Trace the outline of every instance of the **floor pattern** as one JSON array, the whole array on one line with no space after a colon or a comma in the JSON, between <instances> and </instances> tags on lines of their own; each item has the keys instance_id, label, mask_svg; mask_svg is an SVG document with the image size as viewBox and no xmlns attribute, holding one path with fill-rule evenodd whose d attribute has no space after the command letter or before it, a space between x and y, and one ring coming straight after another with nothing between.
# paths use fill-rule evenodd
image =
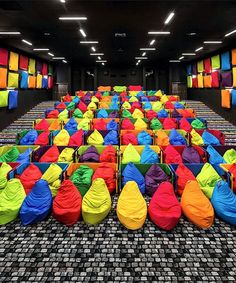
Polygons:
<instances>
[{"instance_id":1,"label":"floor pattern","mask_svg":"<svg viewBox=\"0 0 236 283\"><path fill-rule=\"evenodd\" d=\"M113 196L113 209L103 223L94 227L88 226L81 222L70 228L57 223L51 216L48 220L29 227L21 227L19 220L0 228L0 282L104 282L236 282L236 228L231 226L216 218L213 227L208 230L200 230L182 217L177 227L171 232L162 231L147 219L143 228L137 231L128 231L119 223L115 211L118 196ZM236 144L236 128L216 114L201 102L188 101L189 105L197 110L198 116L207 119L210 127L224 130L227 136L227 144ZM29 129L33 119L42 117L45 105L50 106L53 102L46 102L37 106L5 130L0 135L9 134L24 126Z\"/></svg>"}]
</instances>

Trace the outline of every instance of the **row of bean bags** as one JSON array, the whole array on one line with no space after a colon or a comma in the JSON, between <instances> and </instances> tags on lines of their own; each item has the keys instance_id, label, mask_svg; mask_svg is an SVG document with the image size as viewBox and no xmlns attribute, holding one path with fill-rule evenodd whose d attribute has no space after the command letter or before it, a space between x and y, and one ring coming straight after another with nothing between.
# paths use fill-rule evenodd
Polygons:
<instances>
[{"instance_id":1,"label":"row of bean bags","mask_svg":"<svg viewBox=\"0 0 236 283\"><path fill-rule=\"evenodd\" d=\"M119 113L116 111L112 111L109 113L105 110L107 109L102 109L104 108L100 109L97 113L97 118L119 118Z\"/></svg>"},{"instance_id":2,"label":"row of bean bags","mask_svg":"<svg viewBox=\"0 0 236 283\"><path fill-rule=\"evenodd\" d=\"M106 147L105 147L103 151L99 155L97 148L94 146L89 146L84 152L84 153L79 156L79 162L81 163L92 162L96 163L103 162L117 163L117 154L116 150L113 146L109 145Z\"/></svg>"},{"instance_id":3,"label":"row of bean bags","mask_svg":"<svg viewBox=\"0 0 236 283\"><path fill-rule=\"evenodd\" d=\"M119 126L117 122L113 119L107 123L103 118L98 119L94 120L93 119L92 130L115 130L115 131L119 130Z\"/></svg>"},{"instance_id":4,"label":"row of bean bags","mask_svg":"<svg viewBox=\"0 0 236 283\"><path fill-rule=\"evenodd\" d=\"M210 145L209 144L206 150L208 152L209 156L209 162L212 164L222 164L226 163L228 164L232 164L236 163L236 150L232 148L225 151L225 152L222 157L219 152L213 147Z\"/></svg>"},{"instance_id":5,"label":"row of bean bags","mask_svg":"<svg viewBox=\"0 0 236 283\"><path fill-rule=\"evenodd\" d=\"M69 119L64 126L64 129L68 131L68 130L71 131L76 131L81 129L85 131L91 130L90 129L90 119L86 118L84 118L80 121L78 122L72 117L73 118Z\"/></svg>"},{"instance_id":6,"label":"row of bean bags","mask_svg":"<svg viewBox=\"0 0 236 283\"><path fill-rule=\"evenodd\" d=\"M70 148L66 147L60 152L57 146L53 145L42 155L38 161L38 162L42 162L46 163L51 162L63 162L68 163L73 161L74 149L75 148Z\"/></svg>"},{"instance_id":7,"label":"row of bean bags","mask_svg":"<svg viewBox=\"0 0 236 283\"><path fill-rule=\"evenodd\" d=\"M187 138L180 134L181 133L177 131L179 130L173 129L168 133L163 130L160 129L155 132L156 136L156 144L160 146L168 146L169 144L174 145L187 145Z\"/></svg>"},{"instance_id":8,"label":"row of bean bags","mask_svg":"<svg viewBox=\"0 0 236 283\"><path fill-rule=\"evenodd\" d=\"M147 164L160 163L160 160L158 154L152 149L151 149L149 145L145 145L145 146L141 154L142 155L140 155L132 144L128 144L123 153L123 154L121 162L123 164L131 163L129 162L136 163Z\"/></svg>"},{"instance_id":9,"label":"row of bean bags","mask_svg":"<svg viewBox=\"0 0 236 283\"><path fill-rule=\"evenodd\" d=\"M199 119L195 118L191 123L191 125L186 118L181 118L179 121L179 128L185 130L187 132L191 132L192 129L201 130L201 129L205 129L206 127L205 123Z\"/></svg>"},{"instance_id":10,"label":"row of bean bags","mask_svg":"<svg viewBox=\"0 0 236 283\"><path fill-rule=\"evenodd\" d=\"M31 152L32 154L33 149L31 148L26 149L24 152L20 153L17 147L13 146L8 151L1 156L0 157L0 162L20 162L18 163L30 162Z\"/></svg>"},{"instance_id":11,"label":"row of bean bags","mask_svg":"<svg viewBox=\"0 0 236 283\"><path fill-rule=\"evenodd\" d=\"M35 129L31 129L33 130L25 131L24 131L19 134L22 135L19 140L19 145L48 145L49 143L50 131L45 131L41 133L38 133Z\"/></svg>"},{"instance_id":12,"label":"row of bean bags","mask_svg":"<svg viewBox=\"0 0 236 283\"><path fill-rule=\"evenodd\" d=\"M206 130L204 130L202 134L200 134L193 129L190 133L191 137L191 143L194 145L198 145L202 146L203 145L212 145L214 146L221 145L221 143L219 139L214 135L208 131Z\"/></svg>"},{"instance_id":13,"label":"row of bean bags","mask_svg":"<svg viewBox=\"0 0 236 283\"><path fill-rule=\"evenodd\" d=\"M174 118L195 118L195 114L196 115L193 109L174 109L171 113L171 117Z\"/></svg>"},{"instance_id":14,"label":"row of bean bags","mask_svg":"<svg viewBox=\"0 0 236 283\"><path fill-rule=\"evenodd\" d=\"M121 123L121 129L124 130L144 130L148 128L148 124L141 118L137 118L135 122L134 120L134 124L129 118L124 118L122 122Z\"/></svg>"},{"instance_id":15,"label":"row of bean bags","mask_svg":"<svg viewBox=\"0 0 236 283\"><path fill-rule=\"evenodd\" d=\"M127 145L131 143L131 144L136 145L149 145L153 144L153 140L152 137L147 131L143 130L137 134L137 137L131 130L125 133L121 133L121 144L123 145Z\"/></svg>"},{"instance_id":16,"label":"row of bean bags","mask_svg":"<svg viewBox=\"0 0 236 283\"><path fill-rule=\"evenodd\" d=\"M53 145L60 146L81 146L83 143L83 130L81 129L75 132L72 132L72 136L67 130L63 129L64 130L59 131L55 137L54 137L53 141Z\"/></svg>"},{"instance_id":17,"label":"row of bean bags","mask_svg":"<svg viewBox=\"0 0 236 283\"><path fill-rule=\"evenodd\" d=\"M87 144L90 145L119 145L118 132L114 130L108 131L104 138L103 136L99 131L95 129L88 137L87 140Z\"/></svg>"},{"instance_id":18,"label":"row of bean bags","mask_svg":"<svg viewBox=\"0 0 236 283\"><path fill-rule=\"evenodd\" d=\"M61 128L61 124L60 120L54 120L50 125L49 122L45 119L43 119L39 121L34 127L35 130L43 131L60 130Z\"/></svg>"},{"instance_id":19,"label":"row of bean bags","mask_svg":"<svg viewBox=\"0 0 236 283\"><path fill-rule=\"evenodd\" d=\"M69 111L66 109L65 109L61 111L60 109L60 111L57 109L49 109L51 110L47 110L45 116L45 118L51 119L55 119L59 118L57 119L61 120L69 118Z\"/></svg>"}]
</instances>

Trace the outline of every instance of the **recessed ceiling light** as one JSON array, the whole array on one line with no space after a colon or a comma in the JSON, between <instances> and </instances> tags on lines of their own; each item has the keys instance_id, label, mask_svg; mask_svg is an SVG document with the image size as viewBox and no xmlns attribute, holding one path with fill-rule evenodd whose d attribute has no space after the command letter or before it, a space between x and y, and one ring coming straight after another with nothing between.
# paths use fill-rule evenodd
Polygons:
<instances>
[{"instance_id":1,"label":"recessed ceiling light","mask_svg":"<svg viewBox=\"0 0 236 283\"><path fill-rule=\"evenodd\" d=\"M80 41L81 44L98 44L98 41Z\"/></svg>"},{"instance_id":2,"label":"recessed ceiling light","mask_svg":"<svg viewBox=\"0 0 236 283\"><path fill-rule=\"evenodd\" d=\"M84 38L86 38L86 34L83 29L80 29L80 32Z\"/></svg>"},{"instance_id":3,"label":"recessed ceiling light","mask_svg":"<svg viewBox=\"0 0 236 283\"><path fill-rule=\"evenodd\" d=\"M63 63L67 63L67 60L62 60Z\"/></svg>"},{"instance_id":4,"label":"recessed ceiling light","mask_svg":"<svg viewBox=\"0 0 236 283\"><path fill-rule=\"evenodd\" d=\"M184 59L184 56L182 56L178 59L180 60Z\"/></svg>"},{"instance_id":5,"label":"recessed ceiling light","mask_svg":"<svg viewBox=\"0 0 236 283\"><path fill-rule=\"evenodd\" d=\"M21 33L17 31L0 31L0 35L20 35Z\"/></svg>"},{"instance_id":6,"label":"recessed ceiling light","mask_svg":"<svg viewBox=\"0 0 236 283\"><path fill-rule=\"evenodd\" d=\"M65 59L65 57L54 57L53 60L61 60Z\"/></svg>"},{"instance_id":7,"label":"recessed ceiling light","mask_svg":"<svg viewBox=\"0 0 236 283\"><path fill-rule=\"evenodd\" d=\"M142 56L145 56L146 54L146 52L144 52L143 51Z\"/></svg>"},{"instance_id":8,"label":"recessed ceiling light","mask_svg":"<svg viewBox=\"0 0 236 283\"><path fill-rule=\"evenodd\" d=\"M96 62L97 62L100 63L98 62L102 63L106 63L108 61L106 60L96 60Z\"/></svg>"},{"instance_id":9,"label":"recessed ceiling light","mask_svg":"<svg viewBox=\"0 0 236 283\"><path fill-rule=\"evenodd\" d=\"M53 58L54 56L54 54L49 52L48 51L48 55L52 56Z\"/></svg>"},{"instance_id":10,"label":"recessed ceiling light","mask_svg":"<svg viewBox=\"0 0 236 283\"><path fill-rule=\"evenodd\" d=\"M66 3L66 0L60 0L61 3Z\"/></svg>"},{"instance_id":11,"label":"recessed ceiling light","mask_svg":"<svg viewBox=\"0 0 236 283\"><path fill-rule=\"evenodd\" d=\"M101 60L101 58L102 57L98 56L98 60Z\"/></svg>"},{"instance_id":12,"label":"recessed ceiling light","mask_svg":"<svg viewBox=\"0 0 236 283\"><path fill-rule=\"evenodd\" d=\"M205 41L202 43L207 44L220 44L223 42L221 41Z\"/></svg>"},{"instance_id":13,"label":"recessed ceiling light","mask_svg":"<svg viewBox=\"0 0 236 283\"><path fill-rule=\"evenodd\" d=\"M182 53L182 55L187 56L195 56L197 54L195 53Z\"/></svg>"},{"instance_id":14,"label":"recessed ceiling light","mask_svg":"<svg viewBox=\"0 0 236 283\"><path fill-rule=\"evenodd\" d=\"M49 49L47 48L34 48L33 51L49 51Z\"/></svg>"},{"instance_id":15,"label":"recessed ceiling light","mask_svg":"<svg viewBox=\"0 0 236 283\"><path fill-rule=\"evenodd\" d=\"M90 53L91 56L104 56L104 53Z\"/></svg>"},{"instance_id":16,"label":"recessed ceiling light","mask_svg":"<svg viewBox=\"0 0 236 283\"><path fill-rule=\"evenodd\" d=\"M135 57L136 60L144 60L148 59L148 57Z\"/></svg>"},{"instance_id":17,"label":"recessed ceiling light","mask_svg":"<svg viewBox=\"0 0 236 283\"><path fill-rule=\"evenodd\" d=\"M141 51L155 51L157 49L155 48L140 48Z\"/></svg>"},{"instance_id":18,"label":"recessed ceiling light","mask_svg":"<svg viewBox=\"0 0 236 283\"><path fill-rule=\"evenodd\" d=\"M191 32L186 34L189 36L194 36L198 33L194 32Z\"/></svg>"},{"instance_id":19,"label":"recessed ceiling light","mask_svg":"<svg viewBox=\"0 0 236 283\"><path fill-rule=\"evenodd\" d=\"M171 12L166 19L164 23L167 24L171 23L170 22L173 18L175 14L174 12Z\"/></svg>"},{"instance_id":20,"label":"recessed ceiling light","mask_svg":"<svg viewBox=\"0 0 236 283\"><path fill-rule=\"evenodd\" d=\"M24 39L22 39L22 43L23 42L28 45L32 46L32 43Z\"/></svg>"},{"instance_id":21,"label":"recessed ceiling light","mask_svg":"<svg viewBox=\"0 0 236 283\"><path fill-rule=\"evenodd\" d=\"M138 60L138 63L142 62L140 61L142 60Z\"/></svg>"},{"instance_id":22,"label":"recessed ceiling light","mask_svg":"<svg viewBox=\"0 0 236 283\"><path fill-rule=\"evenodd\" d=\"M227 37L235 33L236 33L236 30L234 30L230 32L225 35L225 37Z\"/></svg>"},{"instance_id":23,"label":"recessed ceiling light","mask_svg":"<svg viewBox=\"0 0 236 283\"><path fill-rule=\"evenodd\" d=\"M179 63L181 61L179 60L169 60L170 63Z\"/></svg>"},{"instance_id":24,"label":"recessed ceiling light","mask_svg":"<svg viewBox=\"0 0 236 283\"><path fill-rule=\"evenodd\" d=\"M204 48L202 47L200 47L196 49L195 52L198 52Z\"/></svg>"},{"instance_id":25,"label":"recessed ceiling light","mask_svg":"<svg viewBox=\"0 0 236 283\"><path fill-rule=\"evenodd\" d=\"M150 46L151 46L155 43L155 39L154 39L150 42Z\"/></svg>"},{"instance_id":26,"label":"recessed ceiling light","mask_svg":"<svg viewBox=\"0 0 236 283\"><path fill-rule=\"evenodd\" d=\"M93 52L97 52L96 51L95 47L92 46L91 48Z\"/></svg>"},{"instance_id":27,"label":"recessed ceiling light","mask_svg":"<svg viewBox=\"0 0 236 283\"><path fill-rule=\"evenodd\" d=\"M80 21L87 20L87 17L77 16L79 17L59 17L59 20L66 21Z\"/></svg>"},{"instance_id":28,"label":"recessed ceiling light","mask_svg":"<svg viewBox=\"0 0 236 283\"><path fill-rule=\"evenodd\" d=\"M171 33L168 31L151 31L147 33L150 35L168 35Z\"/></svg>"},{"instance_id":29,"label":"recessed ceiling light","mask_svg":"<svg viewBox=\"0 0 236 283\"><path fill-rule=\"evenodd\" d=\"M103 67L105 64L103 61L102 63Z\"/></svg>"},{"instance_id":30,"label":"recessed ceiling light","mask_svg":"<svg viewBox=\"0 0 236 283\"><path fill-rule=\"evenodd\" d=\"M137 62L136 65L139 65L139 62Z\"/></svg>"},{"instance_id":31,"label":"recessed ceiling light","mask_svg":"<svg viewBox=\"0 0 236 283\"><path fill-rule=\"evenodd\" d=\"M44 32L45 37L46 36L50 36L51 34L48 32Z\"/></svg>"}]
</instances>

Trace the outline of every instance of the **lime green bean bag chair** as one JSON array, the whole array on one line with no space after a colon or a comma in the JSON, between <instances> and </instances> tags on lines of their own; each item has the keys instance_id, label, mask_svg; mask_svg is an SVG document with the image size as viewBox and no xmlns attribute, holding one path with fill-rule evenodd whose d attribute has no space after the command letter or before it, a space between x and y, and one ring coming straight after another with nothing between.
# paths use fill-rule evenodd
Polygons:
<instances>
[{"instance_id":1,"label":"lime green bean bag chair","mask_svg":"<svg viewBox=\"0 0 236 283\"><path fill-rule=\"evenodd\" d=\"M16 162L17 159L20 154L19 150L14 146L12 148L5 153L0 157L0 162Z\"/></svg>"},{"instance_id":2,"label":"lime green bean bag chair","mask_svg":"<svg viewBox=\"0 0 236 283\"><path fill-rule=\"evenodd\" d=\"M140 163L141 158L139 153L137 151L132 144L129 144L125 149L123 153L122 164L128 164L130 162L136 163Z\"/></svg>"},{"instance_id":3,"label":"lime green bean bag chair","mask_svg":"<svg viewBox=\"0 0 236 283\"><path fill-rule=\"evenodd\" d=\"M4 189L7 183L7 175L12 169L12 167L8 164L4 162L4 164L3 162L0 168L0 194L2 191L2 189Z\"/></svg>"},{"instance_id":4,"label":"lime green bean bag chair","mask_svg":"<svg viewBox=\"0 0 236 283\"><path fill-rule=\"evenodd\" d=\"M0 225L3 225L8 223L16 219L18 215L21 206L26 196L24 188L21 183L19 179L11 179L11 180L7 182L7 184L5 188L0 195Z\"/></svg>"},{"instance_id":5,"label":"lime green bean bag chair","mask_svg":"<svg viewBox=\"0 0 236 283\"><path fill-rule=\"evenodd\" d=\"M235 164L236 162L236 150L232 148L232 149L227 150L224 154L223 157L226 162L226 163L231 164Z\"/></svg>"},{"instance_id":6,"label":"lime green bean bag chair","mask_svg":"<svg viewBox=\"0 0 236 283\"><path fill-rule=\"evenodd\" d=\"M82 202L82 215L84 220L87 224L91 224L94 225L99 223L104 220L105 217L107 216L111 209L112 203L110 194L105 182L104 179L98 178L93 181L93 182L91 187L85 195Z\"/></svg>"}]
</instances>

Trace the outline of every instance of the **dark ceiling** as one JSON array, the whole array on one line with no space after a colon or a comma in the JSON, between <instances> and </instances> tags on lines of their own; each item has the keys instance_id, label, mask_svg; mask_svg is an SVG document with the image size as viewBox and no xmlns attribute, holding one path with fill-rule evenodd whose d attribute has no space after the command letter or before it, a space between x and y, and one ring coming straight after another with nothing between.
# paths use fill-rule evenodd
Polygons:
<instances>
[{"instance_id":1,"label":"dark ceiling","mask_svg":"<svg viewBox=\"0 0 236 283\"><path fill-rule=\"evenodd\" d=\"M203 45L203 40L223 40L223 44L208 46L204 45L204 50L198 53L198 57L223 47L234 44L236 40L236 33L228 38L223 38L226 33L236 29L236 1L147 1L114 1L66 0L65 5L58 0L40 0L4 1L0 0L0 30L15 30L20 31L22 35L12 37L0 36L0 40L8 45L13 46L30 53L35 53L32 48L21 42L22 37L32 42L34 48L48 47L55 56L64 56L71 63L89 66L95 65L96 57L89 55L90 51L89 46L82 45L78 42L83 39L78 30L80 25L86 31L88 40L98 40L97 51L104 53L108 65L118 66L123 65L128 66L136 64L135 56L141 56L140 47L148 47L151 39L156 38L156 51L148 52L148 60L142 64L156 64L160 61L179 58L182 52L193 52L197 48ZM64 22L57 20L61 16L78 16L87 16L87 22ZM168 30L172 34L165 36L151 36L147 33L152 30ZM168 26L164 26L164 20L171 11L176 12L173 20ZM115 37L115 33L126 33L126 38ZM46 52L39 55L45 58L50 59ZM195 36L186 35L192 32L196 32ZM44 36L45 32L50 33L50 36ZM194 57L187 57L188 61Z\"/></svg>"}]
</instances>

